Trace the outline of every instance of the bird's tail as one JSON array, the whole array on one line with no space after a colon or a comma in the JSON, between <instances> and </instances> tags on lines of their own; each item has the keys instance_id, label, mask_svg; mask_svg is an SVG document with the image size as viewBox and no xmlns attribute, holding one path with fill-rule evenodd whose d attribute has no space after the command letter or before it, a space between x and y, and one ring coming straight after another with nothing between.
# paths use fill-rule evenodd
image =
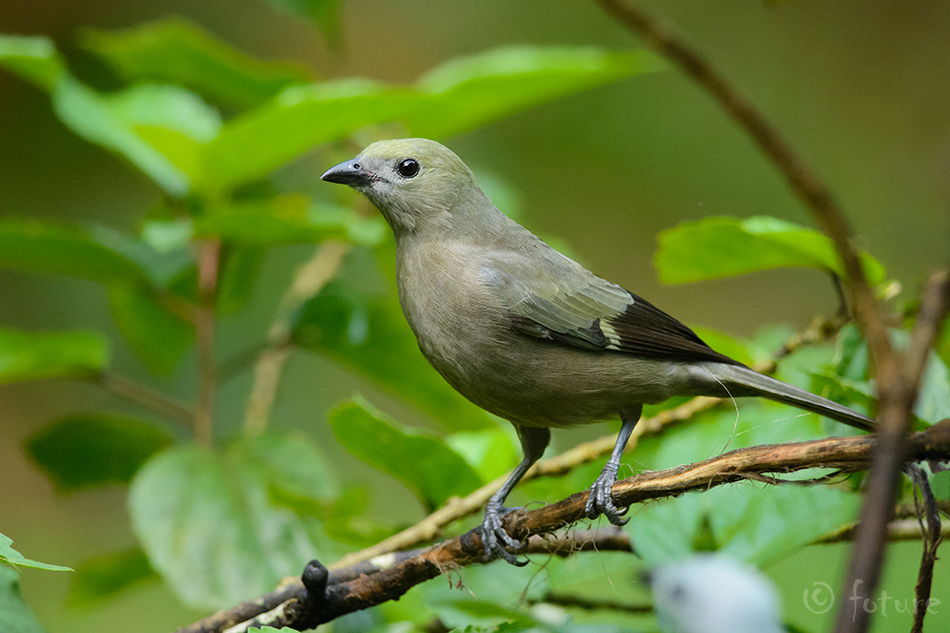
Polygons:
<instances>
[{"instance_id":1,"label":"bird's tail","mask_svg":"<svg viewBox=\"0 0 950 633\"><path fill-rule=\"evenodd\" d=\"M716 364L714 374L728 387L739 388L741 392L733 395L755 395L800 408L866 431L873 431L876 425L874 420L832 401L757 372L742 365Z\"/></svg>"}]
</instances>

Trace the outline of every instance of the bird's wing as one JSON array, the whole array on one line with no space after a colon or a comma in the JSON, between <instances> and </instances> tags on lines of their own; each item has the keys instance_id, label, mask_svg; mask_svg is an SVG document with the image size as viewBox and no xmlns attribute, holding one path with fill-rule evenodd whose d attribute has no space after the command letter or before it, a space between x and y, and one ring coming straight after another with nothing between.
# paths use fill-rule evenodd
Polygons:
<instances>
[{"instance_id":1,"label":"bird's wing","mask_svg":"<svg viewBox=\"0 0 950 633\"><path fill-rule=\"evenodd\" d=\"M621 287L595 276L569 260L575 267L546 270L534 270L528 275L524 269L514 270L511 260L498 259L482 269L482 277L507 307L512 327L523 334L591 350L620 352L640 356L681 360L702 360L741 364L710 348L688 327L646 301Z\"/></svg>"}]
</instances>

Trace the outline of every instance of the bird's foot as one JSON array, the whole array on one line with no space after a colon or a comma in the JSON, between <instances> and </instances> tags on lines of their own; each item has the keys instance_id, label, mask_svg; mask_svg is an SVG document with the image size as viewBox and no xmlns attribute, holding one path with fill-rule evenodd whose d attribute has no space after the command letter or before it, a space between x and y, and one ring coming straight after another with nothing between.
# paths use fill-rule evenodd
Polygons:
<instances>
[{"instance_id":1,"label":"bird's foot","mask_svg":"<svg viewBox=\"0 0 950 633\"><path fill-rule=\"evenodd\" d=\"M528 563L528 559L520 559L508 550L521 551L526 547L526 543L515 539L506 532L503 526L504 517L516 509L490 503L486 507L481 528L481 535L484 548L486 561L496 558L501 558L513 565L521 567Z\"/></svg>"},{"instance_id":2,"label":"bird's foot","mask_svg":"<svg viewBox=\"0 0 950 633\"><path fill-rule=\"evenodd\" d=\"M630 519L622 516L627 513L628 507L620 511L613 503L611 492L612 487L617 479L617 468L613 468L608 464L591 486L585 508L585 513L588 518L593 519L601 515L605 516L611 524L618 526L624 526Z\"/></svg>"}]
</instances>

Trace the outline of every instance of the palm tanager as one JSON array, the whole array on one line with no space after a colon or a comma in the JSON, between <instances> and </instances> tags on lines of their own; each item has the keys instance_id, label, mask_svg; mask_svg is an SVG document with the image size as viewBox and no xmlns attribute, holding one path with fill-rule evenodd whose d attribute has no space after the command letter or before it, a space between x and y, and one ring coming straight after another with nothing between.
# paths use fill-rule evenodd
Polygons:
<instances>
[{"instance_id":1,"label":"palm tanager","mask_svg":"<svg viewBox=\"0 0 950 633\"><path fill-rule=\"evenodd\" d=\"M599 477L592 483L585 510L590 519L603 514L615 526L626 523L611 497L622 453L645 403L659 403L675 396L758 396L784 403L869 431L874 421L841 405L759 373L707 346L691 329L634 294L599 277L552 248L497 209L482 190L470 169L449 149L429 139L405 139L374 142L353 159L334 166L322 175L324 181L348 185L365 195L377 207L395 234L397 286L401 306L424 356L452 387L478 406L513 423L525 456L486 505L481 534L487 557L499 556L516 565L525 563L507 550L518 550L523 545L503 530L504 500L533 463L539 459L550 441L550 427L567 427L601 421L619 415L622 425L617 442Z\"/></svg>"}]
</instances>

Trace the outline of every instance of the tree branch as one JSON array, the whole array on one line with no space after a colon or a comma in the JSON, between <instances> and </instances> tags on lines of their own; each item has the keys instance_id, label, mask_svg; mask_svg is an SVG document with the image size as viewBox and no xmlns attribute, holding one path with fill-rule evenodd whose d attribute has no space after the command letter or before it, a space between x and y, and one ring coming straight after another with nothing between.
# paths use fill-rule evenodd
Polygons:
<instances>
[{"instance_id":1,"label":"tree branch","mask_svg":"<svg viewBox=\"0 0 950 633\"><path fill-rule=\"evenodd\" d=\"M914 497L918 515L918 528L923 537L924 545L915 592L914 623L910 633L922 633L924 619L930 603L934 565L937 559L937 549L944 537L937 504L925 472L918 465L909 465L908 470L914 485ZM921 494L918 498L918 488Z\"/></svg>"},{"instance_id":2,"label":"tree branch","mask_svg":"<svg viewBox=\"0 0 950 633\"><path fill-rule=\"evenodd\" d=\"M950 304L950 273L941 272L932 276L926 288L911 339L911 344L906 355L895 352L888 346L878 349L877 364L878 391L880 400L879 427L876 433L880 440L872 460L866 497L860 513L845 586L846 590L863 582L869 595L873 595L879 582L886 547L888 526L898 494L903 451L913 419L912 409L917 397L919 384L934 338ZM835 630L839 633L862 633L869 628L870 610L864 609L852 610L844 605L838 610ZM869 347L874 354L873 342L869 337Z\"/></svg>"},{"instance_id":3,"label":"tree branch","mask_svg":"<svg viewBox=\"0 0 950 633\"><path fill-rule=\"evenodd\" d=\"M346 614L398 598L415 585L460 567L484 562L480 531L476 529L425 549L383 556L361 564L357 570L340 570L329 572L320 596L310 595L299 578L269 594L181 629L180 633L215 633L240 623L241 627L228 629L236 632L252 625L287 626L301 630L327 622ZM854 472L866 468L877 440L872 436L854 436L740 449L698 463L660 471L643 473L617 482L611 492L619 506L705 490L724 484L750 479L758 480L765 474L779 475L814 467L831 468L844 472ZM625 548L624 539L606 531L594 530L582 531L552 539L548 535L583 518L587 493L586 489L559 502L531 511L518 510L505 517L505 529L516 538L529 539L529 551L562 555L587 548L592 549ZM950 458L950 419L910 436L902 457L906 462ZM245 620L251 614L260 618Z\"/></svg>"},{"instance_id":4,"label":"tree branch","mask_svg":"<svg viewBox=\"0 0 950 633\"><path fill-rule=\"evenodd\" d=\"M931 324L912 337L919 342L913 348L923 355L905 365L905 360L892 349L882 313L851 242L848 222L829 189L791 148L768 121L696 51L670 33L644 12L619 0L596 0L600 5L617 20L644 37L648 44L675 63L714 98L748 133L785 177L791 188L805 203L832 241L843 264L858 324L868 344L870 355L875 366L880 404L878 432L881 438L869 475L869 484L849 567L846 588L861 580L871 593L876 589L884 556L887 527L897 494L903 445L910 427L912 406L916 397L919 372L933 339L934 332L946 311L946 303L924 321ZM854 615L844 603L839 609L836 630L840 633L866 631L870 614L863 609ZM932 282L929 288L948 284L944 273L944 282Z\"/></svg>"}]
</instances>

